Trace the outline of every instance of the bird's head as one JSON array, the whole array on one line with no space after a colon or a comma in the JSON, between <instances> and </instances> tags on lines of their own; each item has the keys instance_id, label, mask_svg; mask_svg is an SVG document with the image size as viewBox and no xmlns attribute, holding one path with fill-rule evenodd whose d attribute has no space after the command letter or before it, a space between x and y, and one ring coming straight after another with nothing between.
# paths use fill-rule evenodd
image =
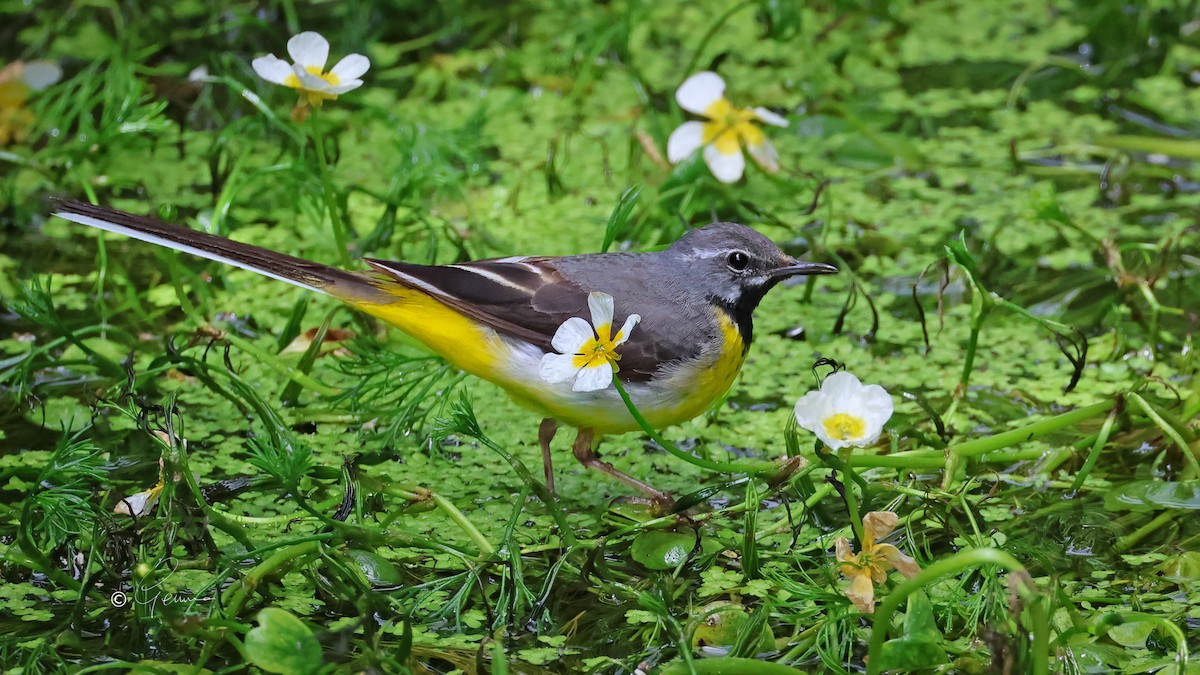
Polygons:
<instances>
[{"instance_id":1,"label":"bird's head","mask_svg":"<svg viewBox=\"0 0 1200 675\"><path fill-rule=\"evenodd\" d=\"M784 253L774 242L751 228L736 223L717 223L690 231L668 248L675 260L694 271L694 285L705 293L710 299L727 307L737 316L751 312L767 292L779 282L791 276L837 273L837 268L829 264L800 261Z\"/></svg>"}]
</instances>

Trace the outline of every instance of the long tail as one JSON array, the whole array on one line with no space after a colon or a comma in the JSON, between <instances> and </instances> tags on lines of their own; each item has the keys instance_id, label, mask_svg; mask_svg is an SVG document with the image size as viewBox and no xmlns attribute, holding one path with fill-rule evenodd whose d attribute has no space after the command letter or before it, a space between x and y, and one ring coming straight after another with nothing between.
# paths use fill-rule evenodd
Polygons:
<instances>
[{"instance_id":1,"label":"long tail","mask_svg":"<svg viewBox=\"0 0 1200 675\"><path fill-rule=\"evenodd\" d=\"M109 208L73 201L57 202L55 215L64 219L231 265L298 286L346 300L369 300L379 297L379 289L369 275L347 271L262 248Z\"/></svg>"}]
</instances>

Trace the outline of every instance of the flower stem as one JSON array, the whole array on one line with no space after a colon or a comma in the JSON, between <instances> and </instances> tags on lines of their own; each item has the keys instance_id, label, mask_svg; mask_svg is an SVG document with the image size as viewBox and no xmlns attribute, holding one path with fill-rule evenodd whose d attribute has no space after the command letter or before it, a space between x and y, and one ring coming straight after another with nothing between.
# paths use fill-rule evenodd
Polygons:
<instances>
[{"instance_id":1,"label":"flower stem","mask_svg":"<svg viewBox=\"0 0 1200 675\"><path fill-rule=\"evenodd\" d=\"M329 214L332 225L340 262L347 267L351 261L348 245L349 239L347 227L343 219L336 192L333 183L325 152L324 134L320 121L321 114L314 109L311 119L312 136L316 151L320 177L324 193L324 202Z\"/></svg>"},{"instance_id":2,"label":"flower stem","mask_svg":"<svg viewBox=\"0 0 1200 675\"><path fill-rule=\"evenodd\" d=\"M779 468L775 462L759 461L721 462L700 458L680 450L654 430L636 408L618 377L614 371L613 380L614 386L636 422L647 435L669 453L684 461L708 470L725 473L744 473L752 475L758 475L773 472Z\"/></svg>"},{"instance_id":3,"label":"flower stem","mask_svg":"<svg viewBox=\"0 0 1200 675\"><path fill-rule=\"evenodd\" d=\"M857 476L849 462L852 452L849 448L845 448L839 453L846 480L843 483L843 496L846 504L851 527L854 533L860 552L864 544L864 531L859 510L857 498L854 493L854 485L857 481Z\"/></svg>"}]
</instances>

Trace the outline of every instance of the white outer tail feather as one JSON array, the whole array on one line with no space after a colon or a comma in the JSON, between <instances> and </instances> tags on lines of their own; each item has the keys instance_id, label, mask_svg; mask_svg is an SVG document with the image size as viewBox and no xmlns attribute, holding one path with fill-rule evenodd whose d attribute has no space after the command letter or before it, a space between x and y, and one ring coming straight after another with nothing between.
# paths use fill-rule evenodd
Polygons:
<instances>
[{"instance_id":1,"label":"white outer tail feather","mask_svg":"<svg viewBox=\"0 0 1200 675\"><path fill-rule=\"evenodd\" d=\"M99 218L57 210L53 215L69 221L126 236L136 239L243 269L306 289L328 295L326 290L303 283L294 279L290 279L255 266L208 251Z\"/></svg>"}]
</instances>

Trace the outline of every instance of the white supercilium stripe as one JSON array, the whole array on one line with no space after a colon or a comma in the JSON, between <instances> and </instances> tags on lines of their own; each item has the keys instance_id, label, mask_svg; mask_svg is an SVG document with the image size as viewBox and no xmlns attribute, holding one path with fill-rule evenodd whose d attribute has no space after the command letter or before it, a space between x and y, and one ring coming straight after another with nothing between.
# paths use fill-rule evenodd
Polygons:
<instances>
[{"instance_id":1,"label":"white supercilium stripe","mask_svg":"<svg viewBox=\"0 0 1200 675\"><path fill-rule=\"evenodd\" d=\"M53 214L70 221L126 236L168 248L192 254L207 259L223 263L316 292L325 293L322 289L308 285L296 280L284 277L245 262L225 257L212 252L168 239L146 232L97 218L73 213L60 211Z\"/></svg>"}]
</instances>

